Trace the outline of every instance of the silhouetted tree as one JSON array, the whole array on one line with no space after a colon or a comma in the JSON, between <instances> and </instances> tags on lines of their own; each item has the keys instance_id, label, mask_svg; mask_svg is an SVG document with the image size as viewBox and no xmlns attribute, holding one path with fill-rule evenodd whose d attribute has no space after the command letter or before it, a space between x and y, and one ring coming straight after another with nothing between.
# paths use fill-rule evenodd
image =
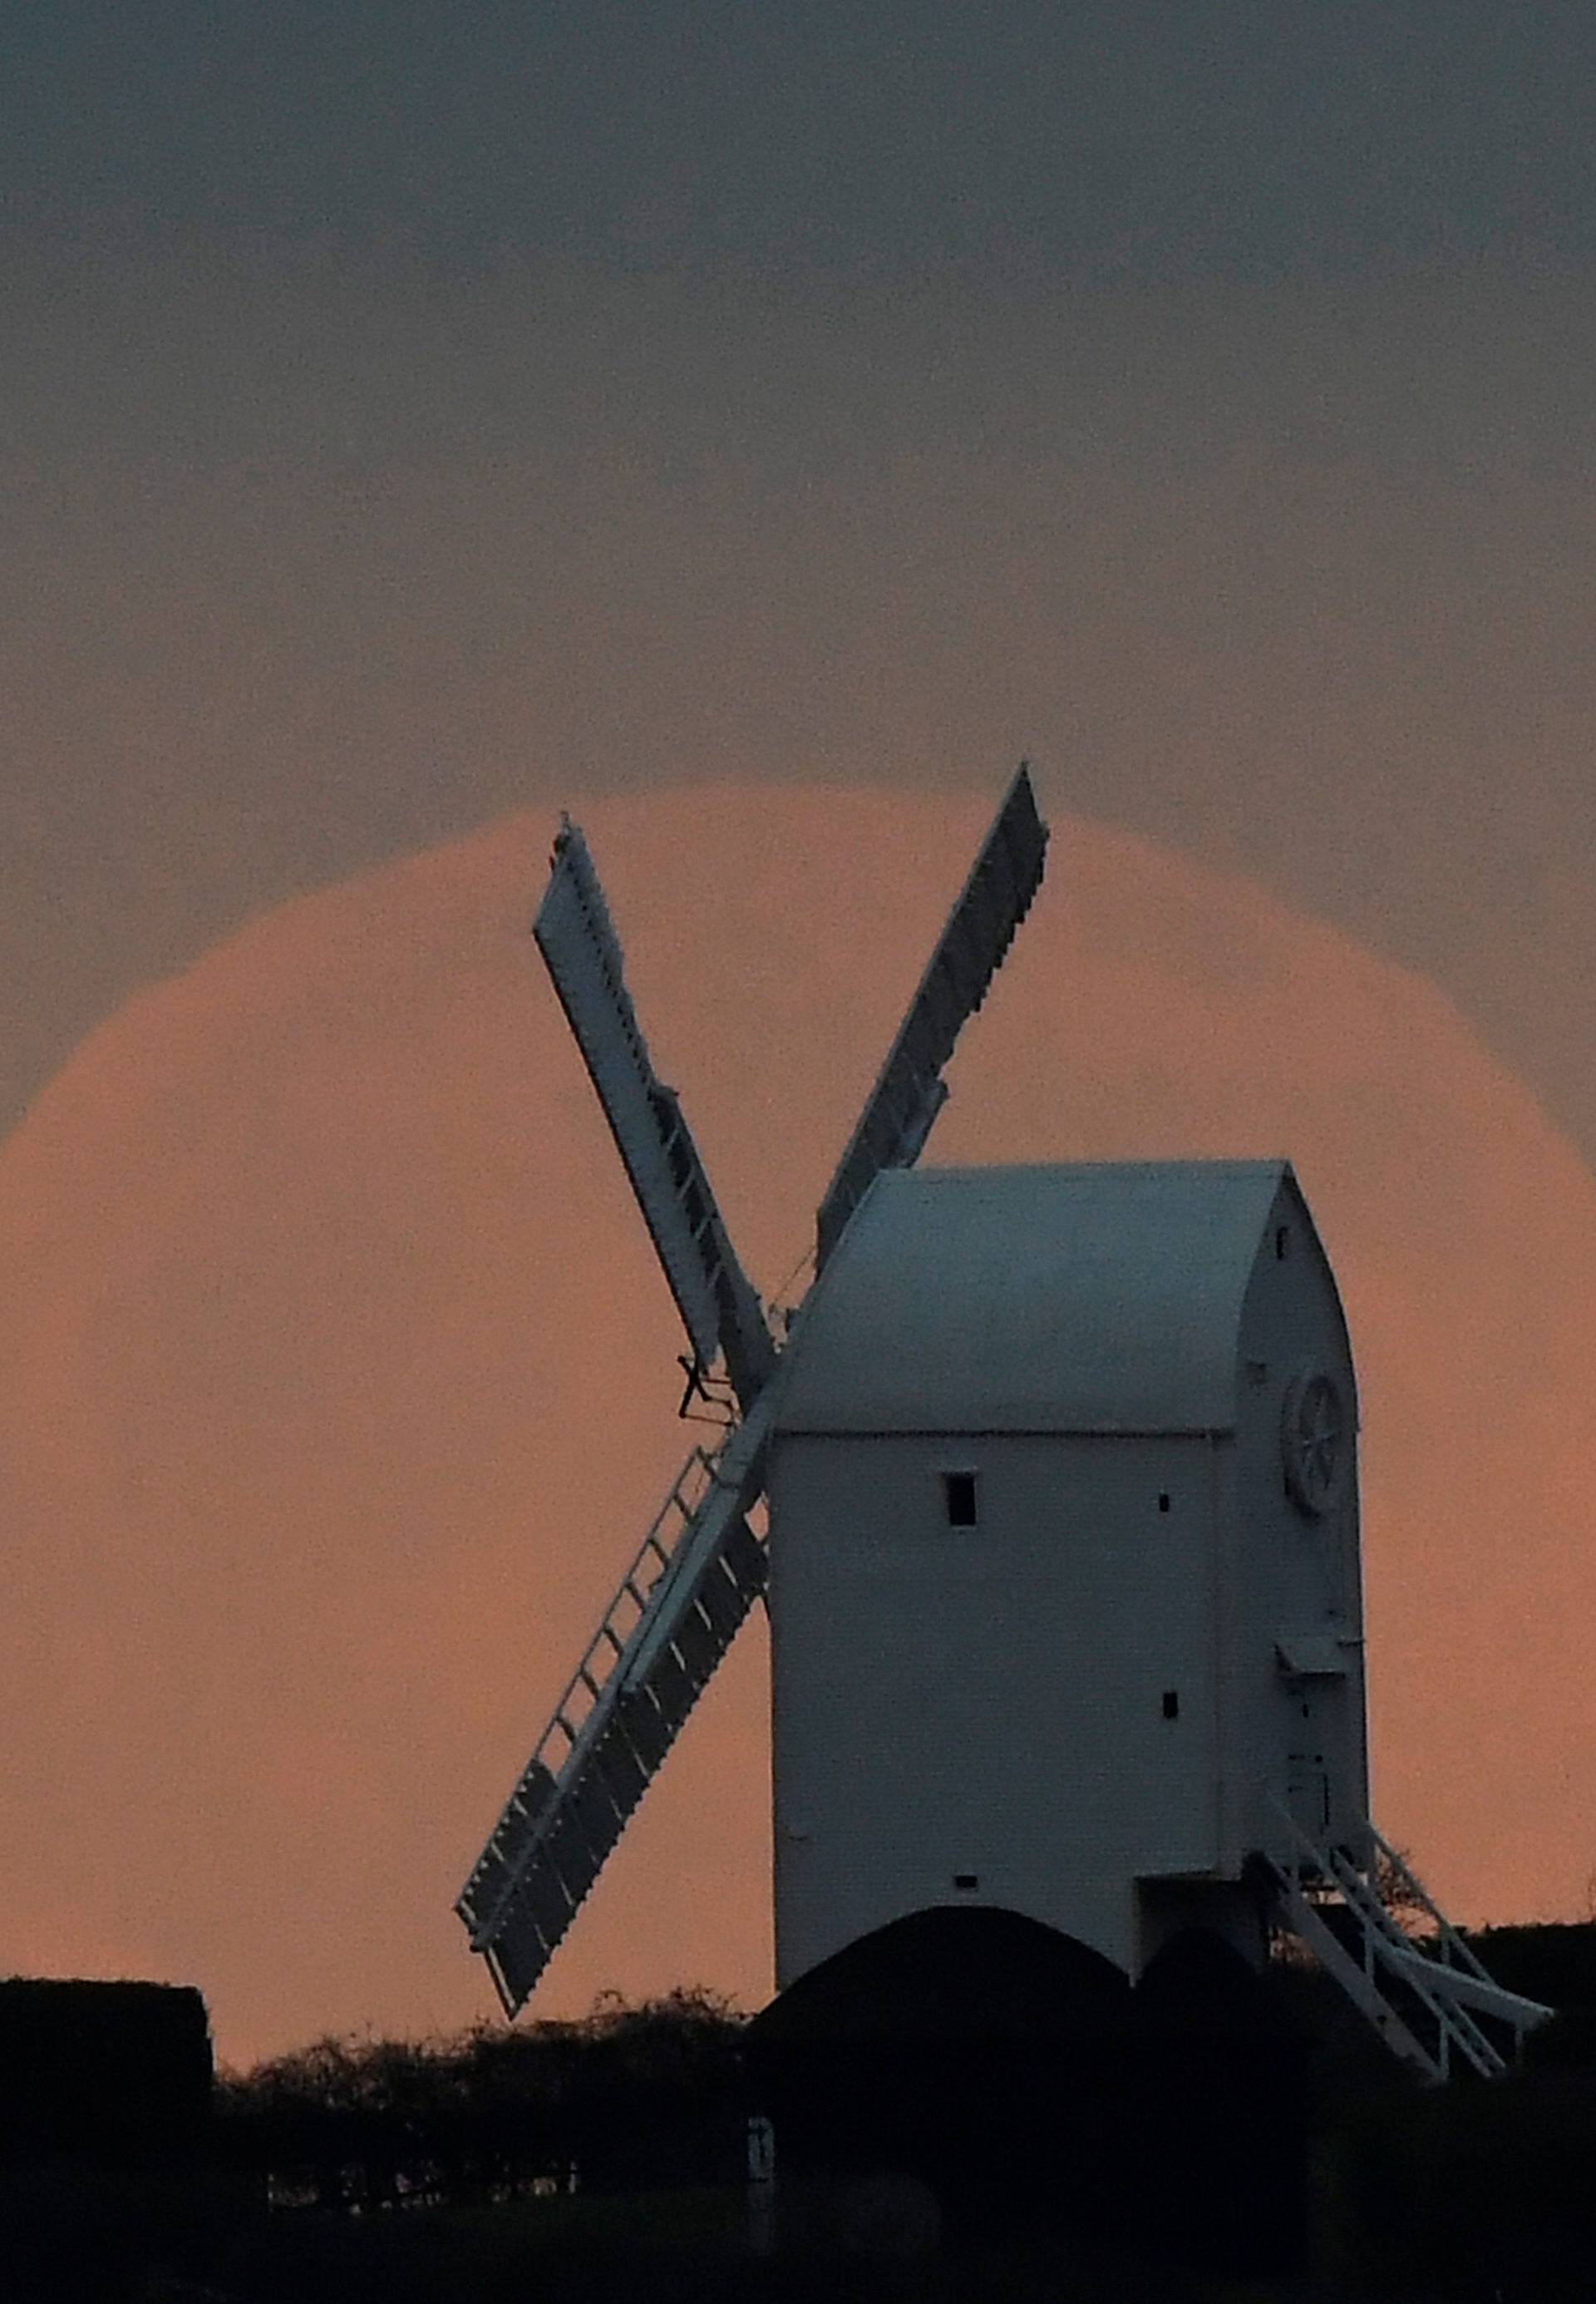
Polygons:
<instances>
[{"instance_id":1,"label":"silhouetted tree","mask_svg":"<svg viewBox=\"0 0 1596 2304\"><path fill-rule=\"evenodd\" d=\"M452 2038L416 2043L330 2037L223 2083L224 2132L232 2160L271 2173L281 2196L356 2208L406 2200L500 2196L534 2187L669 2181L722 2171L735 2161L739 2018L726 2001L707 1992L681 1991L635 2007L605 1995L584 2020L537 2022L514 2029L485 2025Z\"/></svg>"}]
</instances>

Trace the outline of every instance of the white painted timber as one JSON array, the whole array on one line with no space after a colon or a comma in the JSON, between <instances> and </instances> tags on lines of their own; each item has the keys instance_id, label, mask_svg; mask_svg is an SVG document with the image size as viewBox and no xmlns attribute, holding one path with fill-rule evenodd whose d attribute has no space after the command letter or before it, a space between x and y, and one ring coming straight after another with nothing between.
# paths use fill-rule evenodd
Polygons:
<instances>
[{"instance_id":1,"label":"white painted timber","mask_svg":"<svg viewBox=\"0 0 1596 2304\"><path fill-rule=\"evenodd\" d=\"M1210 1161L891 1171L879 1176L796 1330L784 1368L783 1427L815 1432L1007 1430L1168 1433L1234 1429L1242 1308L1270 1211L1288 1172L1286 1163Z\"/></svg>"},{"instance_id":2,"label":"white painted timber","mask_svg":"<svg viewBox=\"0 0 1596 2304\"><path fill-rule=\"evenodd\" d=\"M455 1905L511 2015L523 2005L766 1580L766 1555L747 1517L759 1495L770 1411L767 1397L712 1455L695 1449L647 1531Z\"/></svg>"},{"instance_id":3,"label":"white painted timber","mask_svg":"<svg viewBox=\"0 0 1596 2304\"><path fill-rule=\"evenodd\" d=\"M876 1176L884 1169L912 1166L949 1093L941 1078L965 1022L978 1009L1042 882L1049 833L1037 810L1027 768L1022 762L971 868L817 1213L815 1268L823 1269L849 1220Z\"/></svg>"},{"instance_id":4,"label":"white painted timber","mask_svg":"<svg viewBox=\"0 0 1596 2304\"><path fill-rule=\"evenodd\" d=\"M565 819L555 841L550 880L535 922L534 934L595 1087L692 1344L694 1368L701 1376L722 1353L738 1398L746 1410L773 1366L773 1348L755 1292L735 1255L703 1165L675 1094L656 1074L624 979L621 949L580 827Z\"/></svg>"},{"instance_id":5,"label":"white painted timber","mask_svg":"<svg viewBox=\"0 0 1596 2304\"><path fill-rule=\"evenodd\" d=\"M1369 1839L1409 1906L1425 1913L1434 1933L1416 1944L1399 1927L1364 1868L1336 1845L1316 1846L1288 1815L1279 1814L1278 1846L1286 1852L1266 1859L1274 1877L1282 1915L1393 2051L1438 2084L1464 2064L1485 2079L1500 2078L1516 2063L1525 2036L1553 2016L1552 2008L1496 1986L1474 1952L1439 1910L1403 1858L1371 1827ZM1481 2028L1480 2015L1501 2028L1496 2038ZM1392 1987L1404 2010L1392 2005Z\"/></svg>"},{"instance_id":6,"label":"white painted timber","mask_svg":"<svg viewBox=\"0 0 1596 2304\"><path fill-rule=\"evenodd\" d=\"M771 1485L777 1978L783 1985L858 1936L928 1905L996 1904L1068 1931L1132 1969L1136 1966L1138 1881L1149 1876L1213 1876L1220 1868L1212 1489L1207 1442L1181 1435L1130 1449L1114 1440L999 1436L974 1444L925 1436L821 1438L799 1436L778 1441ZM979 1519L975 1528L948 1525L942 1477L947 1469L975 1470Z\"/></svg>"},{"instance_id":7,"label":"white painted timber","mask_svg":"<svg viewBox=\"0 0 1596 2304\"><path fill-rule=\"evenodd\" d=\"M1001 1904L1059 1927L1136 1973L1173 1926L1215 1925L1236 1940L1262 1925L1247 1860L1273 1848L1282 1811L1313 1837L1358 1852L1366 1842L1366 1777L1355 1478L1356 1385L1335 1282L1290 1168L1275 1160L883 1173L865 1199L798 1319L779 1376L770 1471L777 1954L783 1986L857 1936L929 1903Z\"/></svg>"}]
</instances>

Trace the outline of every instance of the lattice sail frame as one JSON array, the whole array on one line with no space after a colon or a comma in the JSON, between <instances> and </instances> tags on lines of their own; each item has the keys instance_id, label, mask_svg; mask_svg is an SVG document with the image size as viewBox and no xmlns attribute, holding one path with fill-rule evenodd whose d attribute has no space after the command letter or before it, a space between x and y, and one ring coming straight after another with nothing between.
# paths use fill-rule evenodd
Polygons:
<instances>
[{"instance_id":1,"label":"lattice sail frame","mask_svg":"<svg viewBox=\"0 0 1596 2304\"><path fill-rule=\"evenodd\" d=\"M749 1520L762 1482L767 1409L757 1406L714 1453L694 1449L652 1521L458 1900L456 1910L486 1961L507 2013L521 2008L721 1658L765 1584L766 1552Z\"/></svg>"},{"instance_id":2,"label":"lattice sail frame","mask_svg":"<svg viewBox=\"0 0 1596 2304\"><path fill-rule=\"evenodd\" d=\"M773 1414L778 1346L731 1244L678 1099L655 1072L625 982L622 952L583 834L563 818L534 932L629 1175L688 1336L691 1380L701 1388L719 1360L742 1416L714 1453L694 1450L647 1531L456 1902L509 2015L520 2010L765 1581L764 1539L756 1522ZM974 863L821 1207L817 1224L816 1273L877 1173L916 1160L948 1092L941 1077L964 1023L981 1004L1042 881L1048 834L1022 763Z\"/></svg>"}]
</instances>

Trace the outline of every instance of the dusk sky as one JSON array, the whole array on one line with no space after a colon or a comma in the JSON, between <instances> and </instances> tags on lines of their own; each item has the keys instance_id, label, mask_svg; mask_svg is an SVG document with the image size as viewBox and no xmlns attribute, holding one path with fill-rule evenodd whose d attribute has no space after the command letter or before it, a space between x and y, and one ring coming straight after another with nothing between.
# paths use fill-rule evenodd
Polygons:
<instances>
[{"instance_id":1,"label":"dusk sky","mask_svg":"<svg viewBox=\"0 0 1596 2304\"><path fill-rule=\"evenodd\" d=\"M587 1202L588 1114L523 935L557 807L595 814L663 1042L762 1278L792 1245L991 800L1025 752L1059 830L1043 916L993 1008L980 1126L950 1109L940 1157L1199 1150L1293 1154L1347 1283L1368 1410L1376 1766L1400 1832L1467 1916L1577 1909L1596 1861L1584 1658L1563 1648L1588 1548L1596 1091L1592 485L1596 419L1596 19L1582 6L870 7L0 4L0 467L8 900L3 925L4 1479L17 1569L5 1683L11 1863L0 1965L106 1964L204 1984L232 2054L341 2023L459 2021L481 2003L446 1907L563 1662L673 1465L669 1323L621 1191ZM665 1893L685 1818L730 1817L714 1896L676 1879L689 1966L757 1995L760 1792L727 1792L759 1705L755 1644L606 1883L551 1991L654 1982L625 1903ZM570 1487L588 1382L625 1368L627 1429L595 1497ZM1466 1737L1441 1699L1488 1633ZM747 935L716 941L732 875Z\"/></svg>"}]
</instances>

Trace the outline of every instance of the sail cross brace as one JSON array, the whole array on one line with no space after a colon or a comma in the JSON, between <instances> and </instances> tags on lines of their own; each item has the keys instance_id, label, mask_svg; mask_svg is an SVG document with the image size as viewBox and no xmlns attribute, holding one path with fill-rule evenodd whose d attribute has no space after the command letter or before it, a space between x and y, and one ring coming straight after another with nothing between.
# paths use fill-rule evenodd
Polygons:
<instances>
[{"instance_id":1,"label":"sail cross brace","mask_svg":"<svg viewBox=\"0 0 1596 2304\"><path fill-rule=\"evenodd\" d=\"M722 1365L741 1416L713 1454L695 1450L648 1529L460 1896L456 1908L511 2015L522 2006L766 1580L765 1546L751 1518L762 1493L778 1350L761 1304L736 1255L678 1097L656 1072L625 981L622 952L583 834L562 818L534 933L612 1132L688 1334L690 1392L705 1391ZM941 1078L963 1024L980 1005L1041 881L1048 840L1023 763L1011 784L933 955L819 1213L816 1271L877 1173L916 1160L947 1093Z\"/></svg>"}]
</instances>

